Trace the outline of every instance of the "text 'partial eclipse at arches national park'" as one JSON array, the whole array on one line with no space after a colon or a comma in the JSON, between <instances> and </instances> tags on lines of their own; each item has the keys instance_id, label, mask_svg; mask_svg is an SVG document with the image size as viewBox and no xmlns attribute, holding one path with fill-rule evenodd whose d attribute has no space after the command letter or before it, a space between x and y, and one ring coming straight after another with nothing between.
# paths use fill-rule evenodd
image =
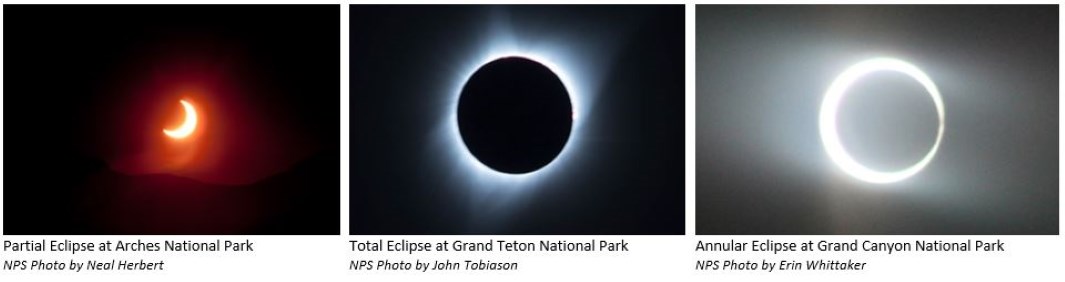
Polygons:
<instances>
[{"instance_id":1,"label":"text 'partial eclipse at arches national park'","mask_svg":"<svg viewBox=\"0 0 1065 282\"><path fill-rule=\"evenodd\" d=\"M339 130L339 5L101 5L97 6L5 5L4 119L4 231L7 235L122 234L199 234L206 235L339 234Z\"/></svg>"}]
</instances>

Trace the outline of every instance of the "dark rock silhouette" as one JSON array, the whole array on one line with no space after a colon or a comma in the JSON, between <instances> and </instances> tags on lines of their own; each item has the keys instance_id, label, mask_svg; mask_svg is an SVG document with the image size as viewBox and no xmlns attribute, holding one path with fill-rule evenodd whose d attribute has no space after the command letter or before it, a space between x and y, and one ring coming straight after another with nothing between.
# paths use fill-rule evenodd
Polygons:
<instances>
[{"instance_id":1,"label":"dark rock silhouette","mask_svg":"<svg viewBox=\"0 0 1065 282\"><path fill-rule=\"evenodd\" d=\"M29 167L41 172L41 187L22 187L5 189L5 199L9 202L19 202L18 206L5 204L5 233L9 235L168 234L258 234L339 234L339 152L331 151L313 155L287 170L252 184L236 186L216 185L168 174L124 175L108 169L106 163L98 159L73 155L63 158L49 158L55 165L44 167ZM5 183L5 187L22 186L15 183ZM60 197L49 197L61 194L73 194Z\"/></svg>"}]
</instances>

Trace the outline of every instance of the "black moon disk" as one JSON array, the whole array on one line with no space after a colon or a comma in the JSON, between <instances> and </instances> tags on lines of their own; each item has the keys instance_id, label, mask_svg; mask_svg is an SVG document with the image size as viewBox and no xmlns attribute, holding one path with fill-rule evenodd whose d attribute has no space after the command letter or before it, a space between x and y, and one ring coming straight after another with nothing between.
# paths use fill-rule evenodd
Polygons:
<instances>
[{"instance_id":1,"label":"black moon disk","mask_svg":"<svg viewBox=\"0 0 1065 282\"><path fill-rule=\"evenodd\" d=\"M457 115L459 132L470 153L482 163L497 171L514 174L522 174L538 170L554 160L566 144L570 134L573 120L573 110L567 89L558 76L543 64L523 57L504 57L490 62L482 66L467 80L460 95Z\"/></svg>"}]
</instances>

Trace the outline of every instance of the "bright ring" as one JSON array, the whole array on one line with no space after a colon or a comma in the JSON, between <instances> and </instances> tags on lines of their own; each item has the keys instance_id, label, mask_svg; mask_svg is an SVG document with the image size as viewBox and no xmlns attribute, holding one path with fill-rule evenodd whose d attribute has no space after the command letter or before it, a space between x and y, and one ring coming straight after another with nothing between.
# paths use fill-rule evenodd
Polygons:
<instances>
[{"instance_id":1,"label":"bright ring","mask_svg":"<svg viewBox=\"0 0 1065 282\"><path fill-rule=\"evenodd\" d=\"M856 64L847 69L835 79L825 94L821 107L819 118L819 125L821 138L826 151L835 164L848 174L863 181L874 183L890 183L905 179L917 173L930 163L938 148L944 131L944 119L945 111L941 96L932 80L923 72L916 67L906 62L891 58L874 58ZM859 163L844 149L839 137L836 122L840 102L851 85L865 75L877 71L896 71L907 75L918 81L930 95L937 110L939 125L935 143L925 156L917 163L901 170L886 172L873 170Z\"/></svg>"}]
</instances>

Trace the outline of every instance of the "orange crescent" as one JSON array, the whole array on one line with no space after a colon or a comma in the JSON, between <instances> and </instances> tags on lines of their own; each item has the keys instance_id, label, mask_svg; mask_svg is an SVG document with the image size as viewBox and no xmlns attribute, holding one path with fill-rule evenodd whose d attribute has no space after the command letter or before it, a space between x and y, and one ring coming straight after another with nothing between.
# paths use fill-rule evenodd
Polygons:
<instances>
[{"instance_id":1,"label":"orange crescent","mask_svg":"<svg viewBox=\"0 0 1065 282\"><path fill-rule=\"evenodd\" d=\"M185 114L185 120L178 128L172 129L163 129L163 133L172 138L179 139L185 138L195 131L198 121L198 117L195 109L192 104L184 100L179 101L183 106Z\"/></svg>"}]
</instances>

